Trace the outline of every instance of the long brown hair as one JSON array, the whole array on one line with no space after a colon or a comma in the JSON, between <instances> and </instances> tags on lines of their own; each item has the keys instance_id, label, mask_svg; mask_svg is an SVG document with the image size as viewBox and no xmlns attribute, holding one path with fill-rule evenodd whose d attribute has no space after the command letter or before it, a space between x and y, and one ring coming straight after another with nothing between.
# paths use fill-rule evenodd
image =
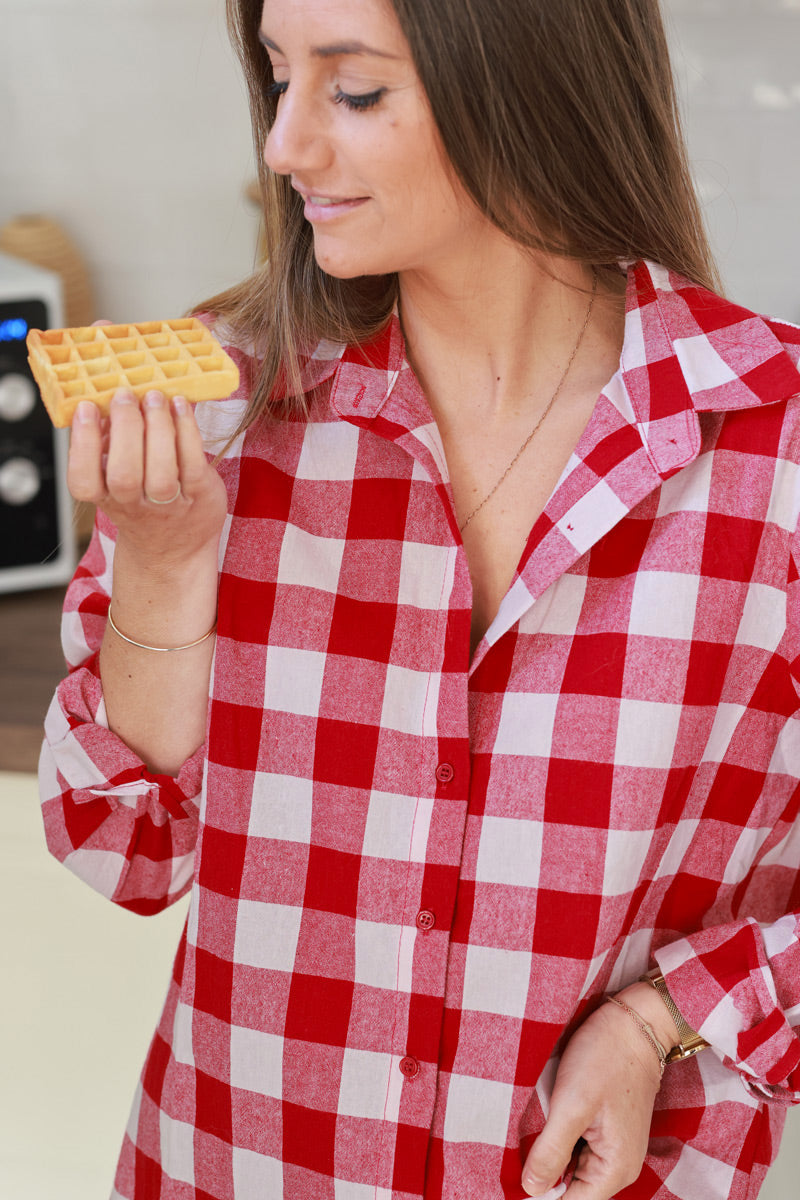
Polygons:
<instances>
[{"instance_id":1,"label":"long brown hair","mask_svg":"<svg viewBox=\"0 0 800 1200\"><path fill-rule=\"evenodd\" d=\"M391 0L427 96L445 153L459 181L480 210L508 236L532 250L570 258L604 273L617 272L620 260L648 258L716 291L720 285L692 184L659 0ZM277 108L269 59L258 39L263 0L227 0L228 25L247 80L264 215L266 262L250 279L198 306L222 317L237 339L255 345L262 367L242 427L269 408L278 391L302 404L299 363L303 350L324 339L355 344L370 339L386 323L397 297L397 276L339 279L325 274L315 263L312 231L303 216L303 200L286 179L267 170L261 154Z\"/></svg>"}]
</instances>

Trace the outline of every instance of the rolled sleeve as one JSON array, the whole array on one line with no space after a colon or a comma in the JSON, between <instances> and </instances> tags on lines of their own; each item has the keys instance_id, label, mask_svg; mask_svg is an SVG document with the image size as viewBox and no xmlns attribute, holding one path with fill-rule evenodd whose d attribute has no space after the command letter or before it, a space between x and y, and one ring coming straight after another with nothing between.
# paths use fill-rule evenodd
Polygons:
<instances>
[{"instance_id":1,"label":"rolled sleeve","mask_svg":"<svg viewBox=\"0 0 800 1200\"><path fill-rule=\"evenodd\" d=\"M785 1104L800 1103L800 914L790 914L767 926L750 918L690 935L660 949L655 956L673 1000L688 1023L701 1034L730 1067L738 1071L746 1088L758 1098Z\"/></svg>"},{"instance_id":2,"label":"rolled sleeve","mask_svg":"<svg viewBox=\"0 0 800 1200\"><path fill-rule=\"evenodd\" d=\"M61 638L70 672L58 687L47 714L39 766L40 789L45 835L50 851L71 870L108 898L140 914L156 913L179 898L191 887L205 755L202 746L185 762L175 777L150 772L142 760L107 726L99 669L99 652L109 600L112 545L109 529L99 525L66 596Z\"/></svg>"}]
</instances>

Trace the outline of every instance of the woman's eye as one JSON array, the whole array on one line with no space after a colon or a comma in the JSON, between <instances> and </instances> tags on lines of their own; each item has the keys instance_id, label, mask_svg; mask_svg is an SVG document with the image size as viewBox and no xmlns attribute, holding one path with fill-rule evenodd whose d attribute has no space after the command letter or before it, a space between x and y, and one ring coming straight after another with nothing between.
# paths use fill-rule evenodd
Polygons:
<instances>
[{"instance_id":1,"label":"woman's eye","mask_svg":"<svg viewBox=\"0 0 800 1200\"><path fill-rule=\"evenodd\" d=\"M363 112L375 107L381 100L387 89L381 88L369 93L359 94L350 94L337 89L334 98L335 102L344 105L348 110ZM289 81L280 81L274 80L266 88L266 95L279 98L285 94L289 86Z\"/></svg>"},{"instance_id":2,"label":"woman's eye","mask_svg":"<svg viewBox=\"0 0 800 1200\"><path fill-rule=\"evenodd\" d=\"M386 91L385 87L372 92L358 95L348 94L338 90L335 97L336 103L342 104L347 108L354 111L365 111L374 107L379 103Z\"/></svg>"}]
</instances>

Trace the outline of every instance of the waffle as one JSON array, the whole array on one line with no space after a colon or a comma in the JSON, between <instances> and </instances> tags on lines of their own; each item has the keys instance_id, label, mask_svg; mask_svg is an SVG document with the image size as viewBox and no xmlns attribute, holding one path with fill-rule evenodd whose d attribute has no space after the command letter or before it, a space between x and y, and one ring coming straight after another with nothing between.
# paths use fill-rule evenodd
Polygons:
<instances>
[{"instance_id":1,"label":"waffle","mask_svg":"<svg viewBox=\"0 0 800 1200\"><path fill-rule=\"evenodd\" d=\"M57 427L70 425L76 405L85 398L93 402L106 414L112 397L117 388L128 388L141 398L148 390L158 390L168 396L182 395L192 402L226 398L235 390L240 380L237 367L201 322L194 317L173 320L28 332L27 341L30 366L53 424Z\"/></svg>"}]
</instances>

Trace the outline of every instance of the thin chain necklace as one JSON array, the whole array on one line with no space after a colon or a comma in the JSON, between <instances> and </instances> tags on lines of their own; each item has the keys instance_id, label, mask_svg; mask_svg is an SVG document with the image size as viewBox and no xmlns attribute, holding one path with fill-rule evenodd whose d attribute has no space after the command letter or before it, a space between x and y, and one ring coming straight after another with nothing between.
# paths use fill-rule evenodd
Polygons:
<instances>
[{"instance_id":1,"label":"thin chain necklace","mask_svg":"<svg viewBox=\"0 0 800 1200\"><path fill-rule=\"evenodd\" d=\"M462 534L477 514L482 509L498 490L535 436L554 404L561 391L580 348L589 324L596 296L598 279L595 272L591 297L588 307L584 323L566 367L554 393L535 425L501 476L490 491L472 511L459 527Z\"/></svg>"}]
</instances>

